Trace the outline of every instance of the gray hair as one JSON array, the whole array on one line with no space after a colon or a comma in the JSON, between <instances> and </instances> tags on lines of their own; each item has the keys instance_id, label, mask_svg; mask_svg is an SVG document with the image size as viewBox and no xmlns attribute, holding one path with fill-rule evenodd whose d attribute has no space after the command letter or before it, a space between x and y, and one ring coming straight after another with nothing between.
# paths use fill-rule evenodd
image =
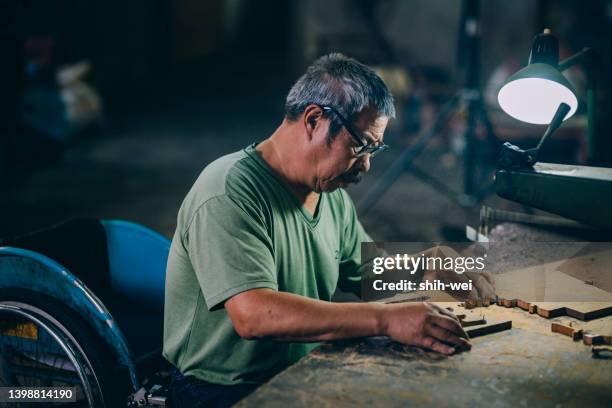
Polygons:
<instances>
[{"instance_id":1,"label":"gray hair","mask_svg":"<svg viewBox=\"0 0 612 408\"><path fill-rule=\"evenodd\" d=\"M382 79L370 68L354 59L345 56L339 53L331 53L317 59L297 81L290 90L285 103L285 117L290 121L296 121L309 104L315 104L325 106L330 106L338 110L347 120L352 121L365 107L372 106L383 116L391 118L395 117L395 110L392 96ZM343 126L337 117L331 113L329 137L330 142Z\"/></svg>"}]
</instances>

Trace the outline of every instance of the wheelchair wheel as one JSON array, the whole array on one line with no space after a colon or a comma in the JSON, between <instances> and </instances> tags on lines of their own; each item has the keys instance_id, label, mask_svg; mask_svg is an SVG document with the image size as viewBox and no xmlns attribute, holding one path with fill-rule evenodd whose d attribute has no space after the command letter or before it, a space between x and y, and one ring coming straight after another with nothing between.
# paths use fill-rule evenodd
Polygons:
<instances>
[{"instance_id":1,"label":"wheelchair wheel","mask_svg":"<svg viewBox=\"0 0 612 408\"><path fill-rule=\"evenodd\" d=\"M72 310L50 299L44 299L32 292L22 291L13 295L0 294L0 386L35 387L74 387L77 403L66 403L67 406L100 408L126 406L117 387L117 373L113 371L112 359L103 343L92 335L92 331L84 322L77 318ZM42 406L38 403L22 403L21 407Z\"/></svg>"}]
</instances>

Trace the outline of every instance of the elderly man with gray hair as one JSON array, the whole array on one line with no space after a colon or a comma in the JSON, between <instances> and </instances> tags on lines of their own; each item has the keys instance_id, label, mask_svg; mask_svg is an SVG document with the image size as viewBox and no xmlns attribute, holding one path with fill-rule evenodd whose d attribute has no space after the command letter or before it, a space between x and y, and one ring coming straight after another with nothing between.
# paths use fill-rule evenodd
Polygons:
<instances>
[{"instance_id":1,"label":"elderly man with gray hair","mask_svg":"<svg viewBox=\"0 0 612 408\"><path fill-rule=\"evenodd\" d=\"M343 188L357 181L370 168L370 159L387 148L382 139L388 120L395 116L392 96L382 80L374 71L353 59L337 54L329 54L315 61L291 89L286 100L284 121L268 139L216 160L205 168L187 195L180 209L167 267L163 356L177 368L173 375L173 398L176 406L228 406L277 373L307 354L321 341L368 336L387 336L401 343L423 347L445 354L471 347L455 316L429 303L382 304L376 303L334 303L330 301L336 288L359 294L361 280L360 259L361 242L372 241L358 220L352 200Z\"/></svg>"}]
</instances>

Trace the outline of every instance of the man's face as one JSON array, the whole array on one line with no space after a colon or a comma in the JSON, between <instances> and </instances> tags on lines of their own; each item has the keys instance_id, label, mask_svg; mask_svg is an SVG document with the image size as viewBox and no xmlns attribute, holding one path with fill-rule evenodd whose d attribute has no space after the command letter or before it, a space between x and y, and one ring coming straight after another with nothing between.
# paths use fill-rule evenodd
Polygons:
<instances>
[{"instance_id":1,"label":"man's face","mask_svg":"<svg viewBox=\"0 0 612 408\"><path fill-rule=\"evenodd\" d=\"M327 142L327 132L330 126L322 126L319 132L315 137L315 146L316 150L314 163L316 180L314 188L316 192L330 191L346 187L350 184L359 182L363 173L369 171L370 163L370 154L358 157L354 154L359 145L343 126L330 145ZM383 135L389 119L384 116L380 116L374 108L365 108L351 124L354 131L365 143L374 143L379 144L383 142Z\"/></svg>"}]
</instances>

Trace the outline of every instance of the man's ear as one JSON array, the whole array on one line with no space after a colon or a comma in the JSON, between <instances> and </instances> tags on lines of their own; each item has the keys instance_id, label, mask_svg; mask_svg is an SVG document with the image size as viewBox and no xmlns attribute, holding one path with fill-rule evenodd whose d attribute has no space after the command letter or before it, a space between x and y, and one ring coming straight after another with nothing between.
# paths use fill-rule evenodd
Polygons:
<instances>
[{"instance_id":1,"label":"man's ear","mask_svg":"<svg viewBox=\"0 0 612 408\"><path fill-rule=\"evenodd\" d=\"M315 129L320 124L320 120L323 116L323 111L319 106L315 105L308 105L304 111L303 118L303 122L309 139L312 139Z\"/></svg>"}]
</instances>

